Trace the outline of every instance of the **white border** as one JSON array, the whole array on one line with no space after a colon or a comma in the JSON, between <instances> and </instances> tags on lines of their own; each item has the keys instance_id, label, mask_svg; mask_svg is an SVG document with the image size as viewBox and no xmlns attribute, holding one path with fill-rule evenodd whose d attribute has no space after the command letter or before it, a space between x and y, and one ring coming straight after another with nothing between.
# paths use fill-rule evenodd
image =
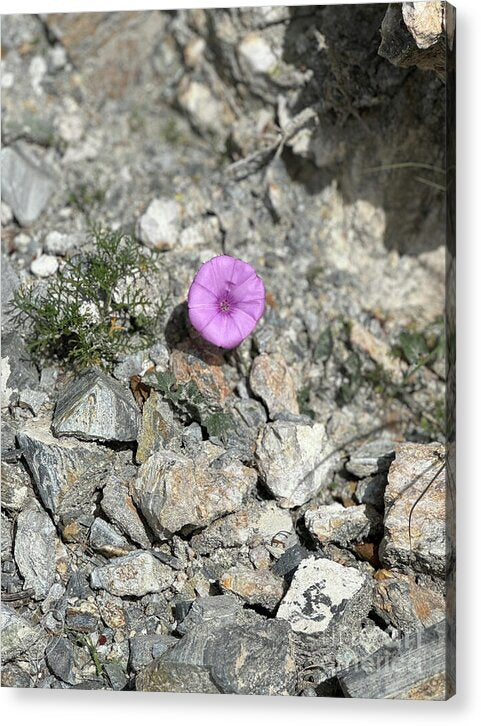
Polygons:
<instances>
[{"instance_id":1,"label":"white border","mask_svg":"<svg viewBox=\"0 0 481 726\"><path fill-rule=\"evenodd\" d=\"M481 554L481 469L477 455L480 448L481 324L481 204L479 198L481 186L481 103L480 99L481 7L479 0L457 0L458 139L458 458L458 695L448 703L429 703L386 701L368 701L195 695L1 689L0 696L5 723L18 725L52 723L74 726L106 721L114 726L149 724L165 726L202 725L250 726L260 721L265 725L286 726L312 722L324 726L371 726L375 724L406 725L407 718L416 725L472 724L481 681L480 676ZM143 1L137 9L134 2L103 0L29 0L2 0L1 13L61 12L148 9L182 7L183 3ZM230 0L191 2L184 3L188 7L222 7L239 5L284 4L275 1L235 3ZM307 1L287 4L314 4Z\"/></svg>"}]
</instances>

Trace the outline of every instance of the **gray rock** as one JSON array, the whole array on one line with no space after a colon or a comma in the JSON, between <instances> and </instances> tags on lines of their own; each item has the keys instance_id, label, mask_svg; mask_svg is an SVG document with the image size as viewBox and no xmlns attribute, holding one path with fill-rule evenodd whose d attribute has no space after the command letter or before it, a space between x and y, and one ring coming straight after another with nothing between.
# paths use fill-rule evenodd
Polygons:
<instances>
[{"instance_id":1,"label":"gray rock","mask_svg":"<svg viewBox=\"0 0 481 726\"><path fill-rule=\"evenodd\" d=\"M129 639L130 651L129 662L130 668L136 672L148 665L153 659L161 656L171 647L177 643L177 639L172 636L157 634L140 634Z\"/></svg>"},{"instance_id":2,"label":"gray rock","mask_svg":"<svg viewBox=\"0 0 481 726\"><path fill-rule=\"evenodd\" d=\"M51 172L46 170L41 163L35 156L31 148L26 143L18 143L13 146L2 149L1 154L1 165L2 169L1 192L2 198L10 207L17 221L23 226L27 226L33 223L45 208L55 188L55 183Z\"/></svg>"},{"instance_id":3,"label":"gray rock","mask_svg":"<svg viewBox=\"0 0 481 726\"><path fill-rule=\"evenodd\" d=\"M104 520L100 518L96 518L93 523L90 530L89 540L92 548L107 557L116 557L128 554L134 547L128 543L126 539L120 534L109 524Z\"/></svg>"},{"instance_id":4,"label":"gray rock","mask_svg":"<svg viewBox=\"0 0 481 726\"><path fill-rule=\"evenodd\" d=\"M245 466L238 460L220 457L222 450L206 441L199 455L194 459L167 451L156 452L140 467L138 475L133 484L133 497L157 537L164 539L181 530L206 526L217 517L236 510L242 506L243 500L256 481L256 471Z\"/></svg>"},{"instance_id":5,"label":"gray rock","mask_svg":"<svg viewBox=\"0 0 481 726\"><path fill-rule=\"evenodd\" d=\"M24 342L17 332L11 331L2 336L2 408L6 407L12 399L12 394L26 388L30 388L35 389L38 385L38 372L27 351Z\"/></svg>"},{"instance_id":6,"label":"gray rock","mask_svg":"<svg viewBox=\"0 0 481 726\"><path fill-rule=\"evenodd\" d=\"M14 294L20 285L20 281L17 274L7 257L1 254L1 299L2 321L2 327L6 327L14 312L11 305Z\"/></svg>"},{"instance_id":7,"label":"gray rock","mask_svg":"<svg viewBox=\"0 0 481 726\"><path fill-rule=\"evenodd\" d=\"M177 574L170 567L160 562L151 552L143 551L136 551L131 554L113 559L110 563L104 566L94 568L91 574L91 584L94 589L104 589L113 595L121 596L133 596L140 597L148 593L161 592L171 586Z\"/></svg>"},{"instance_id":8,"label":"gray rock","mask_svg":"<svg viewBox=\"0 0 481 726\"><path fill-rule=\"evenodd\" d=\"M29 388L20 390L18 398L18 405L23 408L29 409L34 416L38 416L44 403L48 399L47 394L41 391L36 391Z\"/></svg>"},{"instance_id":9,"label":"gray rock","mask_svg":"<svg viewBox=\"0 0 481 726\"><path fill-rule=\"evenodd\" d=\"M135 686L137 691L173 692L178 693L219 693L219 689L214 684L208 668L192 664L165 661L161 658L154 661L143 670L136 678Z\"/></svg>"},{"instance_id":10,"label":"gray rock","mask_svg":"<svg viewBox=\"0 0 481 726\"><path fill-rule=\"evenodd\" d=\"M138 407L130 391L104 373L92 368L66 387L60 395L52 424L52 430L56 436L75 436L81 439L90 440L128 442L137 439L140 416Z\"/></svg>"},{"instance_id":11,"label":"gray rock","mask_svg":"<svg viewBox=\"0 0 481 726\"><path fill-rule=\"evenodd\" d=\"M30 266L30 270L34 276L41 278L46 278L56 273L59 267L58 259L53 255L41 254L33 260Z\"/></svg>"},{"instance_id":12,"label":"gray rock","mask_svg":"<svg viewBox=\"0 0 481 726\"><path fill-rule=\"evenodd\" d=\"M362 478L381 472L387 471L394 457L394 441L387 439L378 439L364 445L358 449L351 455L349 460L346 464L346 469L357 477Z\"/></svg>"},{"instance_id":13,"label":"gray rock","mask_svg":"<svg viewBox=\"0 0 481 726\"><path fill-rule=\"evenodd\" d=\"M55 555L56 543L56 529L47 513L42 509L36 500L30 500L29 504L19 513L17 520L14 555L18 568L24 579L24 589L33 588L35 599L43 599L47 594L53 584L56 572L56 559Z\"/></svg>"},{"instance_id":14,"label":"gray rock","mask_svg":"<svg viewBox=\"0 0 481 726\"><path fill-rule=\"evenodd\" d=\"M110 476L102 491L101 508L110 521L114 523L120 530L123 533L142 547L146 548L150 548L150 541L138 512L130 495L128 485L116 476Z\"/></svg>"},{"instance_id":15,"label":"gray rock","mask_svg":"<svg viewBox=\"0 0 481 726\"><path fill-rule=\"evenodd\" d=\"M127 673L119 662L108 662L104 664L103 671L108 679L110 685L113 690L123 690L127 684L128 680Z\"/></svg>"},{"instance_id":16,"label":"gray rock","mask_svg":"<svg viewBox=\"0 0 481 726\"><path fill-rule=\"evenodd\" d=\"M269 610L274 610L282 598L284 593L284 583L282 579L269 570L254 570L244 565L237 565L224 572L219 579L219 585L223 592L230 592L240 596L248 605L259 605Z\"/></svg>"},{"instance_id":17,"label":"gray rock","mask_svg":"<svg viewBox=\"0 0 481 726\"><path fill-rule=\"evenodd\" d=\"M204 625L211 631L224 627L225 625L234 623L242 608L241 604L238 599L229 594L222 595L201 597L196 599L190 608L187 614L177 626L177 631L184 635L197 626Z\"/></svg>"},{"instance_id":18,"label":"gray rock","mask_svg":"<svg viewBox=\"0 0 481 726\"><path fill-rule=\"evenodd\" d=\"M424 584L418 584L412 576L389 570L380 569L375 573L374 596L374 609L380 618L402 632L420 630L443 620L446 614L446 603L442 594L433 590Z\"/></svg>"},{"instance_id":19,"label":"gray rock","mask_svg":"<svg viewBox=\"0 0 481 726\"><path fill-rule=\"evenodd\" d=\"M67 638L55 636L47 646L45 653L47 664L51 672L67 684L72 685L75 683L75 678L73 673L74 663L73 647L71 643Z\"/></svg>"},{"instance_id":20,"label":"gray rock","mask_svg":"<svg viewBox=\"0 0 481 726\"><path fill-rule=\"evenodd\" d=\"M136 459L138 463L143 463L155 451L166 446L173 437L176 430L174 426L173 413L169 403L160 396L156 391L152 391L148 399L144 404L142 411L142 417L138 437L138 445L136 455Z\"/></svg>"},{"instance_id":21,"label":"gray rock","mask_svg":"<svg viewBox=\"0 0 481 726\"><path fill-rule=\"evenodd\" d=\"M282 507L291 508L304 504L310 499L323 487L330 483L329 476L337 460L330 449L324 424L317 423L312 426L285 421L277 421L268 424L261 430L256 447L256 457L260 473L266 485Z\"/></svg>"},{"instance_id":22,"label":"gray rock","mask_svg":"<svg viewBox=\"0 0 481 726\"><path fill-rule=\"evenodd\" d=\"M2 602L1 606L2 656L2 663L10 661L15 659L23 653L27 652L31 655L38 652L40 654L45 646L45 635L40 625L34 626L25 618L19 614L12 608Z\"/></svg>"},{"instance_id":23,"label":"gray rock","mask_svg":"<svg viewBox=\"0 0 481 726\"><path fill-rule=\"evenodd\" d=\"M308 510L305 515L305 523L308 530L321 544L332 542L342 546L346 546L376 536L382 532L382 517L374 508L363 504L357 506L345 507L341 504L335 502L334 504L321 506L314 510Z\"/></svg>"},{"instance_id":24,"label":"gray rock","mask_svg":"<svg viewBox=\"0 0 481 726\"><path fill-rule=\"evenodd\" d=\"M293 630L302 633L322 633L340 624L353 621L359 623L369 610L371 601L370 593L371 585L366 576L354 568L343 566L330 560L311 557L302 561L295 573L289 588L277 611L277 618L289 621Z\"/></svg>"},{"instance_id":25,"label":"gray rock","mask_svg":"<svg viewBox=\"0 0 481 726\"><path fill-rule=\"evenodd\" d=\"M46 508L57 514L72 510L86 502L91 502L93 491L98 488L105 473L110 454L92 444L88 444L66 439L58 440L50 432L50 421L46 419L35 419L24 426L17 436L18 442L34 480L41 498Z\"/></svg>"},{"instance_id":26,"label":"gray rock","mask_svg":"<svg viewBox=\"0 0 481 726\"><path fill-rule=\"evenodd\" d=\"M290 624L277 620L266 620L252 614L251 619L243 624L232 624L212 631L204 626L190 631L179 643L160 659L160 662L180 662L207 667L214 682L221 692L226 693L269 695L293 695L295 687L296 673Z\"/></svg>"},{"instance_id":27,"label":"gray rock","mask_svg":"<svg viewBox=\"0 0 481 726\"><path fill-rule=\"evenodd\" d=\"M85 236L74 233L63 233L53 230L46 235L43 245L46 252L51 255L67 256L72 251L82 246L85 240Z\"/></svg>"},{"instance_id":28,"label":"gray rock","mask_svg":"<svg viewBox=\"0 0 481 726\"><path fill-rule=\"evenodd\" d=\"M445 446L438 443L425 444L405 443L396 446L395 459L389 470L387 486L385 492L384 536L380 546L380 559L385 566L405 569L412 568L419 572L444 577L446 565L446 499L449 495L446 488L445 455Z\"/></svg>"},{"instance_id":29,"label":"gray rock","mask_svg":"<svg viewBox=\"0 0 481 726\"><path fill-rule=\"evenodd\" d=\"M272 568L274 573L282 577L291 573L296 570L301 562L312 554L312 553L303 546L299 544L293 545L295 546L290 547L277 559Z\"/></svg>"},{"instance_id":30,"label":"gray rock","mask_svg":"<svg viewBox=\"0 0 481 726\"><path fill-rule=\"evenodd\" d=\"M29 496L33 494L30 483L30 478L20 464L14 465L6 463L2 461L1 466L1 504L2 508L12 511L20 511L24 506Z\"/></svg>"},{"instance_id":31,"label":"gray rock","mask_svg":"<svg viewBox=\"0 0 481 726\"><path fill-rule=\"evenodd\" d=\"M68 629L84 634L96 632L98 630L100 622L99 611L96 604L89 600L85 601L81 601L76 605L66 608L65 623Z\"/></svg>"},{"instance_id":32,"label":"gray rock","mask_svg":"<svg viewBox=\"0 0 481 726\"><path fill-rule=\"evenodd\" d=\"M384 512L384 494L387 483L387 478L386 474L381 474L363 479L358 482L355 493L355 500L361 504L368 504L374 507L380 512Z\"/></svg>"}]
</instances>

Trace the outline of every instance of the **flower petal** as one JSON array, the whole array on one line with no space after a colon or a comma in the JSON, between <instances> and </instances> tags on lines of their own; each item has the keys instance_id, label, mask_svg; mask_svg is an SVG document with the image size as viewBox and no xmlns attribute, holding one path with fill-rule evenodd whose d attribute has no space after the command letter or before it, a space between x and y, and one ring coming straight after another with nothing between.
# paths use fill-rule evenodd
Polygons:
<instances>
[{"instance_id":1,"label":"flower petal","mask_svg":"<svg viewBox=\"0 0 481 726\"><path fill-rule=\"evenodd\" d=\"M233 315L228 315L220 313L210 321L202 330L202 336L207 340L217 346L229 349L235 347L240 344L245 337L237 324L233 320Z\"/></svg>"}]
</instances>

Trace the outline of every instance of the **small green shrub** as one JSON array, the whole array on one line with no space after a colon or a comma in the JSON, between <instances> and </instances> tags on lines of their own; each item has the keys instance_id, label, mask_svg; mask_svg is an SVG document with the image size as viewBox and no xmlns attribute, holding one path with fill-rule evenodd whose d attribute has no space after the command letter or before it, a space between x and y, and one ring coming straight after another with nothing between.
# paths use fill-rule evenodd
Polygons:
<instances>
[{"instance_id":1,"label":"small green shrub","mask_svg":"<svg viewBox=\"0 0 481 726\"><path fill-rule=\"evenodd\" d=\"M13 307L17 314L19 324L27 324L27 344L33 357L40 361L58 361L76 369L95 364L110 369L120 355L134 351L152 344L165 308L166 296L157 302L150 299L138 283L151 277L158 264L155 253L147 254L129 235L97 227L92 231L93 251L82 253L68 260L59 273L50 279L46 285L29 285L21 287L14 296Z\"/></svg>"}]
</instances>

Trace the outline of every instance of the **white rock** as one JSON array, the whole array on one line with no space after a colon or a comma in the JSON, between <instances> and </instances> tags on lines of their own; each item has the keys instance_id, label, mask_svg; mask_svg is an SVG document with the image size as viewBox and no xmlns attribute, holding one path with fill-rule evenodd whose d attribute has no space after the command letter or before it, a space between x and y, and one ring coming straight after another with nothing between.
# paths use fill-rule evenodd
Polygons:
<instances>
[{"instance_id":1,"label":"white rock","mask_svg":"<svg viewBox=\"0 0 481 726\"><path fill-rule=\"evenodd\" d=\"M13 214L11 209L6 202L2 201L1 204L1 223L2 227L8 225L13 219Z\"/></svg>"},{"instance_id":2,"label":"white rock","mask_svg":"<svg viewBox=\"0 0 481 726\"><path fill-rule=\"evenodd\" d=\"M55 125L60 136L66 143L74 143L80 141L84 130L83 123L78 113L65 113L60 115L56 118Z\"/></svg>"},{"instance_id":3,"label":"white rock","mask_svg":"<svg viewBox=\"0 0 481 726\"><path fill-rule=\"evenodd\" d=\"M222 103L215 98L208 87L196 81L192 81L187 86L180 94L178 99L180 105L190 117L193 124L201 129L217 132L223 122L224 110Z\"/></svg>"},{"instance_id":4,"label":"white rock","mask_svg":"<svg viewBox=\"0 0 481 726\"><path fill-rule=\"evenodd\" d=\"M22 232L14 237L14 241L15 249L21 253L26 253L30 244L32 240L30 236Z\"/></svg>"},{"instance_id":5,"label":"white rock","mask_svg":"<svg viewBox=\"0 0 481 726\"><path fill-rule=\"evenodd\" d=\"M308 633L325 632L333 622L333 625L350 616L362 618L368 612L370 601L367 577L354 568L344 566L330 560L311 557L302 561L296 571L288 591L278 609L277 618L289 621L293 630L297 632Z\"/></svg>"},{"instance_id":6,"label":"white rock","mask_svg":"<svg viewBox=\"0 0 481 726\"><path fill-rule=\"evenodd\" d=\"M43 278L51 276L58 270L59 264L55 256L42 254L40 256L33 260L30 267L31 271L35 276Z\"/></svg>"},{"instance_id":7,"label":"white rock","mask_svg":"<svg viewBox=\"0 0 481 726\"><path fill-rule=\"evenodd\" d=\"M220 242L220 226L217 217L210 216L182 230L179 237L179 243L182 248L189 248L203 246L210 247Z\"/></svg>"},{"instance_id":8,"label":"white rock","mask_svg":"<svg viewBox=\"0 0 481 726\"><path fill-rule=\"evenodd\" d=\"M359 542L382 529L382 516L372 508L362 504L357 506L345 507L341 504L335 502L334 504L321 506L314 510L307 511L305 515L305 521L307 529L321 543L333 542L345 546L354 542Z\"/></svg>"},{"instance_id":9,"label":"white rock","mask_svg":"<svg viewBox=\"0 0 481 726\"><path fill-rule=\"evenodd\" d=\"M40 95L44 92L41 86L43 79L47 71L47 64L45 60L42 56L38 55L32 58L29 68L29 72L31 80L32 87L36 95Z\"/></svg>"},{"instance_id":10,"label":"white rock","mask_svg":"<svg viewBox=\"0 0 481 726\"><path fill-rule=\"evenodd\" d=\"M177 242L179 234L181 221L181 211L178 203L174 200L162 198L160 199L154 199L149 205L147 209L138 221L137 228L137 234L139 238L147 247L157 249L171 249Z\"/></svg>"},{"instance_id":11,"label":"white rock","mask_svg":"<svg viewBox=\"0 0 481 726\"><path fill-rule=\"evenodd\" d=\"M70 249L79 241L76 235L66 234L53 230L46 235L43 245L45 251L52 255L58 255L65 256Z\"/></svg>"},{"instance_id":12,"label":"white rock","mask_svg":"<svg viewBox=\"0 0 481 726\"><path fill-rule=\"evenodd\" d=\"M173 583L177 573L167 565L163 563L150 552L146 551L136 551L134 553L113 559L109 564L94 569L91 574L91 584L93 588L106 590L113 595L122 596L135 596L140 597L149 593L160 592L168 588Z\"/></svg>"},{"instance_id":13,"label":"white rock","mask_svg":"<svg viewBox=\"0 0 481 726\"><path fill-rule=\"evenodd\" d=\"M249 33L242 41L239 46L239 53L247 62L251 70L255 73L270 73L275 67L277 63L277 59L269 45L264 38L254 33Z\"/></svg>"},{"instance_id":14,"label":"white rock","mask_svg":"<svg viewBox=\"0 0 481 726\"><path fill-rule=\"evenodd\" d=\"M312 425L279 420L265 426L260 432L256 446L256 457L260 473L266 485L282 507L290 508L302 505L314 496L321 487L329 484L329 475L336 463L337 457L332 455L324 425L319 423Z\"/></svg>"},{"instance_id":15,"label":"white rock","mask_svg":"<svg viewBox=\"0 0 481 726\"><path fill-rule=\"evenodd\" d=\"M66 51L62 45L58 44L51 48L48 52L48 58L50 66L54 70L61 70L66 65L67 59L67 55Z\"/></svg>"}]
</instances>

